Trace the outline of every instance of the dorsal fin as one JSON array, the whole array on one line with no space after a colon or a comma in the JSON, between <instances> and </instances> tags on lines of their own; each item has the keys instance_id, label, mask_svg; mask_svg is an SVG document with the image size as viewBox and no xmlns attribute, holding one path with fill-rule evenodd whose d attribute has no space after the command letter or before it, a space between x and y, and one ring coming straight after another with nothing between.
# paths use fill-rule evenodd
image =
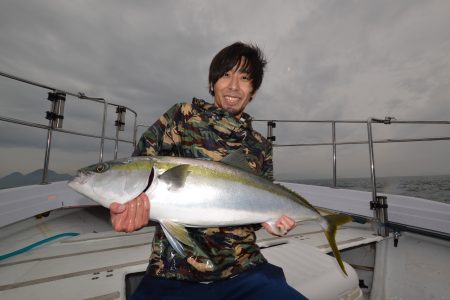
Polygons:
<instances>
[{"instance_id":1,"label":"dorsal fin","mask_svg":"<svg viewBox=\"0 0 450 300\"><path fill-rule=\"evenodd\" d=\"M232 152L223 158L220 162L228 165L245 171L254 173L255 171L249 166L248 162L243 153L242 149L239 149Z\"/></svg>"}]
</instances>

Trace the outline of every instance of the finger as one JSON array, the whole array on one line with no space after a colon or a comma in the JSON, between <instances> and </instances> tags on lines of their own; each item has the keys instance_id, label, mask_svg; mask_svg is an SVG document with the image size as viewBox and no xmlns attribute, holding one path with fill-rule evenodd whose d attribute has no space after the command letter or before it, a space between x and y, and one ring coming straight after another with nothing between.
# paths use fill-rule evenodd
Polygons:
<instances>
[{"instance_id":1,"label":"finger","mask_svg":"<svg viewBox=\"0 0 450 300\"><path fill-rule=\"evenodd\" d=\"M287 234L288 231L292 229L292 222L290 218L284 215L278 219L276 223L276 226L281 230L279 231L284 233L283 235Z\"/></svg>"},{"instance_id":2,"label":"finger","mask_svg":"<svg viewBox=\"0 0 450 300\"><path fill-rule=\"evenodd\" d=\"M274 231L274 229L270 224L266 223L262 223L263 228L270 234L271 234L279 237L284 236L276 231Z\"/></svg>"},{"instance_id":3,"label":"finger","mask_svg":"<svg viewBox=\"0 0 450 300\"><path fill-rule=\"evenodd\" d=\"M273 233L270 225L266 223L262 223L263 228L268 232L271 233Z\"/></svg>"},{"instance_id":4,"label":"finger","mask_svg":"<svg viewBox=\"0 0 450 300\"><path fill-rule=\"evenodd\" d=\"M126 206L122 204L116 202L112 202L109 208L112 213L116 214L121 213L126 210Z\"/></svg>"},{"instance_id":5,"label":"finger","mask_svg":"<svg viewBox=\"0 0 450 300\"><path fill-rule=\"evenodd\" d=\"M150 203L148 198L146 194L142 194L141 198L140 196L141 203L141 207L140 211L142 223L142 227L143 226L147 225L149 219L149 215Z\"/></svg>"},{"instance_id":6,"label":"finger","mask_svg":"<svg viewBox=\"0 0 450 300\"><path fill-rule=\"evenodd\" d=\"M146 225L148 218L146 221L145 216L145 196L141 195L136 199L136 210L135 225L135 229L138 229Z\"/></svg>"},{"instance_id":7,"label":"finger","mask_svg":"<svg viewBox=\"0 0 450 300\"><path fill-rule=\"evenodd\" d=\"M293 219L292 219L289 217L285 215L283 215L281 219L282 223L286 226L289 227L293 226L294 222Z\"/></svg>"},{"instance_id":8,"label":"finger","mask_svg":"<svg viewBox=\"0 0 450 300\"><path fill-rule=\"evenodd\" d=\"M121 213L116 214L112 214L111 213L112 217L111 219L114 230L119 232L126 231L126 224L125 220L127 219L128 214L127 205L124 205L126 210Z\"/></svg>"},{"instance_id":9,"label":"finger","mask_svg":"<svg viewBox=\"0 0 450 300\"><path fill-rule=\"evenodd\" d=\"M289 217L287 217L287 219L291 229L292 229L296 227L296 223L294 219Z\"/></svg>"},{"instance_id":10,"label":"finger","mask_svg":"<svg viewBox=\"0 0 450 300\"><path fill-rule=\"evenodd\" d=\"M145 195L146 199L144 203L145 219L146 217L147 223L150 218L150 212L151 206L149 198Z\"/></svg>"},{"instance_id":11,"label":"finger","mask_svg":"<svg viewBox=\"0 0 450 300\"><path fill-rule=\"evenodd\" d=\"M277 218L276 225L277 227L281 228L285 228L286 224L286 222L284 216L281 216L278 220Z\"/></svg>"},{"instance_id":12,"label":"finger","mask_svg":"<svg viewBox=\"0 0 450 300\"><path fill-rule=\"evenodd\" d=\"M110 206L110 214L111 224L112 224L114 229L117 230L118 214L117 215L118 209L118 207L120 204L113 202Z\"/></svg>"},{"instance_id":13,"label":"finger","mask_svg":"<svg viewBox=\"0 0 450 300\"><path fill-rule=\"evenodd\" d=\"M285 229L289 231L295 227L295 220L285 215L281 217L281 223Z\"/></svg>"},{"instance_id":14,"label":"finger","mask_svg":"<svg viewBox=\"0 0 450 300\"><path fill-rule=\"evenodd\" d=\"M124 221L127 223L125 224L126 232L131 232L137 229L136 226L136 224L138 220L136 219L137 211L137 206L138 198L134 199L128 203L128 215L126 219Z\"/></svg>"}]
</instances>

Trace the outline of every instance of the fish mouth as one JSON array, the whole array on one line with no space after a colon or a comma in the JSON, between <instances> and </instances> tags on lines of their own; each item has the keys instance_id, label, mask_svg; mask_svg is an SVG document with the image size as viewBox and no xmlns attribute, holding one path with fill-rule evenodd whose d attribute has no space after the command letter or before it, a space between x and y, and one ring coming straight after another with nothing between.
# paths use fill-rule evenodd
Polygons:
<instances>
[{"instance_id":1,"label":"fish mouth","mask_svg":"<svg viewBox=\"0 0 450 300\"><path fill-rule=\"evenodd\" d=\"M80 185L86 182L86 178L85 180L80 172L78 172L78 174L68 181L68 185L71 187L78 184Z\"/></svg>"}]
</instances>

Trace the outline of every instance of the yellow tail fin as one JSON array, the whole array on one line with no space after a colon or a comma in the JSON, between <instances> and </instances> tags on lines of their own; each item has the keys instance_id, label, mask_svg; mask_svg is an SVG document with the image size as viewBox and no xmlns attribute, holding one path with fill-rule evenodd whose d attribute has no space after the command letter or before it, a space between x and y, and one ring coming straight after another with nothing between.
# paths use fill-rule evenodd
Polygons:
<instances>
[{"instance_id":1,"label":"yellow tail fin","mask_svg":"<svg viewBox=\"0 0 450 300\"><path fill-rule=\"evenodd\" d=\"M350 216L339 214L335 215L329 215L323 216L326 222L326 227L325 224L321 224L324 230L324 232L331 248L334 256L336 259L343 272L348 276L346 271L338 249L336 243L335 237L338 226L346 223L351 221L352 219Z\"/></svg>"}]
</instances>

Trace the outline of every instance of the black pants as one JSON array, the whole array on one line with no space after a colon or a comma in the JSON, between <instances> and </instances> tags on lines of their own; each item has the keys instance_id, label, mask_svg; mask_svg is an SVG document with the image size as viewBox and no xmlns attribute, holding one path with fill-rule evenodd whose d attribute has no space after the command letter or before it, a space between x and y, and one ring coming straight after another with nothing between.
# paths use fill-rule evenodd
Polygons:
<instances>
[{"instance_id":1,"label":"black pants","mask_svg":"<svg viewBox=\"0 0 450 300\"><path fill-rule=\"evenodd\" d=\"M255 299L262 300L276 300L280 299L293 300L301 300L308 299L287 284L282 268L267 263L250 270L242 273L232 278L208 283L201 283L168 279L164 279L145 275L135 292L130 299L135 300L154 299L179 300L183 299L202 300L236 300L240 299L249 300Z\"/></svg>"}]
</instances>

